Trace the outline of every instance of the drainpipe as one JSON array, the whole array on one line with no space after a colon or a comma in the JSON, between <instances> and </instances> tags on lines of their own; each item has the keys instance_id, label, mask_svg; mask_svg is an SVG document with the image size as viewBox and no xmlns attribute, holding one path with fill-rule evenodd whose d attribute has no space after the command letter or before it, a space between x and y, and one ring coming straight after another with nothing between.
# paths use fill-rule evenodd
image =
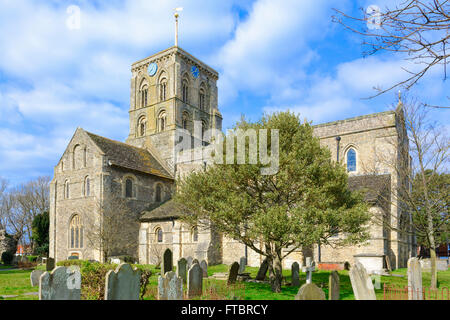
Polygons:
<instances>
[{"instance_id":1,"label":"drainpipe","mask_svg":"<svg viewBox=\"0 0 450 320\"><path fill-rule=\"evenodd\" d=\"M337 162L339 162L339 155L340 143L341 137L339 136L336 137L337 145Z\"/></svg>"}]
</instances>

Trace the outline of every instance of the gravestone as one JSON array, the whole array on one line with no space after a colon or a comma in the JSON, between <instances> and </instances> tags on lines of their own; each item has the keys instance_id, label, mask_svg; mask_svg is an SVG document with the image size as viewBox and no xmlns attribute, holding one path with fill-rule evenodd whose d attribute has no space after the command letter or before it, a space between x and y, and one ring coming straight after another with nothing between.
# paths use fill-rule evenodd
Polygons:
<instances>
[{"instance_id":1,"label":"gravestone","mask_svg":"<svg viewBox=\"0 0 450 320\"><path fill-rule=\"evenodd\" d=\"M166 273L164 277L160 276L158 278L158 300L183 300L183 282L182 278L178 277L173 271L169 271L171 272Z\"/></svg>"},{"instance_id":2,"label":"gravestone","mask_svg":"<svg viewBox=\"0 0 450 320\"><path fill-rule=\"evenodd\" d=\"M81 300L81 275L79 268L71 267L69 268L60 266L55 268L51 273L45 272L41 275L39 283L39 300Z\"/></svg>"},{"instance_id":3,"label":"gravestone","mask_svg":"<svg viewBox=\"0 0 450 320\"><path fill-rule=\"evenodd\" d=\"M246 267L247 261L248 260L244 257L241 257L240 259L239 266L240 264L239 272L237 273L241 274L244 273Z\"/></svg>"},{"instance_id":4,"label":"gravestone","mask_svg":"<svg viewBox=\"0 0 450 320\"><path fill-rule=\"evenodd\" d=\"M313 283L307 283L303 285L302 285L299 290L296 296L295 295L295 300L326 300L325 298L325 294L323 290Z\"/></svg>"},{"instance_id":5,"label":"gravestone","mask_svg":"<svg viewBox=\"0 0 450 320\"><path fill-rule=\"evenodd\" d=\"M206 278L208 277L207 268L208 266L206 261L204 260L202 260L200 264L201 269L202 267L203 273L203 277Z\"/></svg>"},{"instance_id":6,"label":"gravestone","mask_svg":"<svg viewBox=\"0 0 450 320\"><path fill-rule=\"evenodd\" d=\"M312 272L315 271L315 266L313 262L311 257L306 257L306 266L301 269L303 270L301 271L306 272L306 283L312 283Z\"/></svg>"},{"instance_id":7,"label":"gravestone","mask_svg":"<svg viewBox=\"0 0 450 320\"><path fill-rule=\"evenodd\" d=\"M55 267L55 262L54 258L49 258L51 257L47 258L46 265L46 271L52 271Z\"/></svg>"},{"instance_id":8,"label":"gravestone","mask_svg":"<svg viewBox=\"0 0 450 320\"><path fill-rule=\"evenodd\" d=\"M294 262L291 266L291 273L292 279L291 286L300 286L299 269L299 264L296 262Z\"/></svg>"},{"instance_id":9,"label":"gravestone","mask_svg":"<svg viewBox=\"0 0 450 320\"><path fill-rule=\"evenodd\" d=\"M33 270L30 275L31 286L39 286L39 284L40 276L46 271L40 270Z\"/></svg>"},{"instance_id":10,"label":"gravestone","mask_svg":"<svg viewBox=\"0 0 450 320\"><path fill-rule=\"evenodd\" d=\"M177 263L177 276L181 278L182 279L184 284L188 283L187 282L187 261L185 258L181 258Z\"/></svg>"},{"instance_id":11,"label":"gravestone","mask_svg":"<svg viewBox=\"0 0 450 320\"><path fill-rule=\"evenodd\" d=\"M203 271L198 263L194 263L188 272L187 293L189 299L196 296L201 296L202 294Z\"/></svg>"},{"instance_id":12,"label":"gravestone","mask_svg":"<svg viewBox=\"0 0 450 320\"><path fill-rule=\"evenodd\" d=\"M192 262L192 264L191 267L193 264L197 264L195 263L199 264L199 261L197 259L193 259Z\"/></svg>"},{"instance_id":13,"label":"gravestone","mask_svg":"<svg viewBox=\"0 0 450 320\"><path fill-rule=\"evenodd\" d=\"M268 269L268 262L267 258L265 258L262 263L258 271L257 275L255 279L260 281L264 280Z\"/></svg>"},{"instance_id":14,"label":"gravestone","mask_svg":"<svg viewBox=\"0 0 450 320\"><path fill-rule=\"evenodd\" d=\"M340 280L339 275L337 271L332 271L329 277L329 296L328 300L339 300L340 298Z\"/></svg>"},{"instance_id":15,"label":"gravestone","mask_svg":"<svg viewBox=\"0 0 450 320\"><path fill-rule=\"evenodd\" d=\"M390 273L392 270L390 260L390 259L389 255L387 255L385 256L386 266L387 269Z\"/></svg>"},{"instance_id":16,"label":"gravestone","mask_svg":"<svg viewBox=\"0 0 450 320\"><path fill-rule=\"evenodd\" d=\"M189 270L192 265L193 258L190 256L189 256L186 258L187 262L187 270Z\"/></svg>"},{"instance_id":17,"label":"gravestone","mask_svg":"<svg viewBox=\"0 0 450 320\"><path fill-rule=\"evenodd\" d=\"M230 267L229 272L228 279L227 283L229 284L233 284L236 282L239 269L239 264L238 262L234 262Z\"/></svg>"},{"instance_id":18,"label":"gravestone","mask_svg":"<svg viewBox=\"0 0 450 320\"><path fill-rule=\"evenodd\" d=\"M133 270L131 264L122 263L115 270L111 270L106 274L105 285L105 300L139 300L140 288L140 283L141 271L137 269Z\"/></svg>"},{"instance_id":19,"label":"gravestone","mask_svg":"<svg viewBox=\"0 0 450 320\"><path fill-rule=\"evenodd\" d=\"M167 272L172 271L173 267L173 257L172 252L171 250L167 248L164 252L162 262L162 273L164 276Z\"/></svg>"},{"instance_id":20,"label":"gravestone","mask_svg":"<svg viewBox=\"0 0 450 320\"><path fill-rule=\"evenodd\" d=\"M408 300L423 300L422 283L422 272L420 262L418 258L410 258L408 261Z\"/></svg>"},{"instance_id":21,"label":"gravestone","mask_svg":"<svg viewBox=\"0 0 450 320\"><path fill-rule=\"evenodd\" d=\"M374 288L372 281L366 270L361 263L357 262L350 268L349 274L354 294L356 300L376 300Z\"/></svg>"}]
</instances>

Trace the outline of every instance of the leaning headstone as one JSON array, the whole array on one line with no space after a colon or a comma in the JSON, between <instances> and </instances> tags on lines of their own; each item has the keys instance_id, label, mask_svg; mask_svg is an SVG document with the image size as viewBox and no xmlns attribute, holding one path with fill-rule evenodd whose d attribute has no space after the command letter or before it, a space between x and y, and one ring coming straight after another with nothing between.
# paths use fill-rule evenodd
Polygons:
<instances>
[{"instance_id":1,"label":"leaning headstone","mask_svg":"<svg viewBox=\"0 0 450 320\"><path fill-rule=\"evenodd\" d=\"M329 300L339 300L340 298L340 280L339 275L337 271L332 271L329 277Z\"/></svg>"},{"instance_id":2,"label":"leaning headstone","mask_svg":"<svg viewBox=\"0 0 450 320\"><path fill-rule=\"evenodd\" d=\"M389 255L387 255L385 256L386 266L387 270L390 272L392 271L391 262L390 264L390 259Z\"/></svg>"},{"instance_id":3,"label":"leaning headstone","mask_svg":"<svg viewBox=\"0 0 450 320\"><path fill-rule=\"evenodd\" d=\"M194 263L188 272L187 293L189 299L196 296L201 296L202 294L203 271L198 263Z\"/></svg>"},{"instance_id":4,"label":"leaning headstone","mask_svg":"<svg viewBox=\"0 0 450 320\"><path fill-rule=\"evenodd\" d=\"M162 274L164 274L164 276L167 272L172 271L173 267L173 258L172 252L171 250L167 248L164 252L162 262Z\"/></svg>"},{"instance_id":5,"label":"leaning headstone","mask_svg":"<svg viewBox=\"0 0 450 320\"><path fill-rule=\"evenodd\" d=\"M258 271L257 275L255 279L260 281L264 280L268 269L268 262L267 258L265 258L262 263Z\"/></svg>"},{"instance_id":6,"label":"leaning headstone","mask_svg":"<svg viewBox=\"0 0 450 320\"><path fill-rule=\"evenodd\" d=\"M237 273L241 274L244 273L247 262L247 259L245 257L241 257L240 259L239 266L240 264L239 272Z\"/></svg>"},{"instance_id":7,"label":"leaning headstone","mask_svg":"<svg viewBox=\"0 0 450 320\"><path fill-rule=\"evenodd\" d=\"M141 271L137 269L133 270L131 264L122 263L115 270L111 270L106 274L105 287L105 300L139 300L140 288L140 283Z\"/></svg>"},{"instance_id":8,"label":"leaning headstone","mask_svg":"<svg viewBox=\"0 0 450 320\"><path fill-rule=\"evenodd\" d=\"M166 273L164 277L160 276L158 278L158 300L183 300L183 282L182 278L178 277L173 271L169 271L171 272Z\"/></svg>"},{"instance_id":9,"label":"leaning headstone","mask_svg":"<svg viewBox=\"0 0 450 320\"><path fill-rule=\"evenodd\" d=\"M30 275L31 286L37 286L39 285L39 281L40 277L45 271L41 270L33 270Z\"/></svg>"},{"instance_id":10,"label":"leaning headstone","mask_svg":"<svg viewBox=\"0 0 450 320\"><path fill-rule=\"evenodd\" d=\"M422 272L420 262L418 258L410 258L408 261L408 300L423 300L422 283Z\"/></svg>"},{"instance_id":11,"label":"leaning headstone","mask_svg":"<svg viewBox=\"0 0 450 320\"><path fill-rule=\"evenodd\" d=\"M54 258L49 258L51 257L47 258L46 265L46 271L52 271L55 267L55 262Z\"/></svg>"},{"instance_id":12,"label":"leaning headstone","mask_svg":"<svg viewBox=\"0 0 450 320\"><path fill-rule=\"evenodd\" d=\"M357 261L350 269L349 274L354 294L356 300L376 300L376 297L372 280L368 274L366 270L362 264Z\"/></svg>"},{"instance_id":13,"label":"leaning headstone","mask_svg":"<svg viewBox=\"0 0 450 320\"><path fill-rule=\"evenodd\" d=\"M208 266L206 261L204 260L202 260L200 264L200 266L203 271L203 277L206 278L208 277L207 268Z\"/></svg>"},{"instance_id":14,"label":"leaning headstone","mask_svg":"<svg viewBox=\"0 0 450 320\"><path fill-rule=\"evenodd\" d=\"M186 258L187 262L187 270L189 270L192 265L193 258L190 256L189 256Z\"/></svg>"},{"instance_id":15,"label":"leaning headstone","mask_svg":"<svg viewBox=\"0 0 450 320\"><path fill-rule=\"evenodd\" d=\"M298 262L294 262L291 266L291 275L292 277L291 286L300 286L299 270L299 266Z\"/></svg>"},{"instance_id":16,"label":"leaning headstone","mask_svg":"<svg viewBox=\"0 0 450 320\"><path fill-rule=\"evenodd\" d=\"M300 287L300 288L296 296L295 295L295 300L326 300L325 298L325 294L323 290L313 283L307 283Z\"/></svg>"},{"instance_id":17,"label":"leaning headstone","mask_svg":"<svg viewBox=\"0 0 450 320\"><path fill-rule=\"evenodd\" d=\"M81 300L81 274L78 268L71 267L69 268L60 266L55 268L51 273L45 272L41 275L39 283L39 300Z\"/></svg>"},{"instance_id":18,"label":"leaning headstone","mask_svg":"<svg viewBox=\"0 0 450 320\"><path fill-rule=\"evenodd\" d=\"M239 269L239 264L238 262L234 262L230 267L229 272L228 279L227 283L229 284L233 284L236 282Z\"/></svg>"},{"instance_id":19,"label":"leaning headstone","mask_svg":"<svg viewBox=\"0 0 450 320\"><path fill-rule=\"evenodd\" d=\"M182 279L184 284L188 283L187 282L187 261L185 258L181 258L177 263L177 276L181 278Z\"/></svg>"}]
</instances>

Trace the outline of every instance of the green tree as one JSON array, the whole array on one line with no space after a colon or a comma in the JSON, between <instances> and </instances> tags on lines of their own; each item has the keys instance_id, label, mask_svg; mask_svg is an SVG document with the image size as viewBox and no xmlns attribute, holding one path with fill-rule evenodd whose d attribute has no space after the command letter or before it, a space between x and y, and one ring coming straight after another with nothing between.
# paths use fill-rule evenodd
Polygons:
<instances>
[{"instance_id":1,"label":"green tree","mask_svg":"<svg viewBox=\"0 0 450 320\"><path fill-rule=\"evenodd\" d=\"M269 262L269 274L272 291L281 293L282 267L282 260L295 250L318 243L335 247L359 243L368 239L367 224L371 218L361 194L352 192L348 188L348 178L345 168L331 160L329 149L320 146L319 139L313 136L313 130L309 123L301 121L299 117L289 112L264 115L261 120L251 124L243 119L235 126L234 131L255 129L258 142L262 136L259 129L278 129L279 139L279 161L278 172L272 175L262 175L260 170L268 165L260 162L249 164L249 151L245 156L245 164L237 164L236 160L231 164L214 164L202 171L195 172L177 181L177 192L174 199L185 207L190 214L185 216L185 221L191 224L210 226L219 232L239 241L266 257ZM246 152L257 142L248 139L245 144ZM271 149L273 131L268 130L268 149ZM229 134L224 140L224 146L234 137ZM343 233L346 237L332 237L337 233Z\"/></svg>"},{"instance_id":2,"label":"green tree","mask_svg":"<svg viewBox=\"0 0 450 320\"><path fill-rule=\"evenodd\" d=\"M49 247L49 215L48 210L44 212L36 215L32 223L32 237L35 244L36 245L35 250L36 253L42 255L48 255Z\"/></svg>"}]
</instances>

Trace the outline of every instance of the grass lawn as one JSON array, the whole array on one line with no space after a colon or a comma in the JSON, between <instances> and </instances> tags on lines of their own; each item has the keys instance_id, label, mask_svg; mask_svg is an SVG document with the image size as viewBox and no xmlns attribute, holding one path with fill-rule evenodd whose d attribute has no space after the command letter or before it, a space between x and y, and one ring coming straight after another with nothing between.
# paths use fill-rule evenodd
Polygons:
<instances>
[{"instance_id":1,"label":"grass lawn","mask_svg":"<svg viewBox=\"0 0 450 320\"><path fill-rule=\"evenodd\" d=\"M242 299L249 300L293 300L299 288L286 285L290 280L290 270L283 270L284 281L281 293L272 293L269 284L251 283L247 282L238 284L230 290L226 285L226 281L209 278L204 280L204 291L207 292L201 299L232 299L232 295L230 291L236 296ZM25 292L38 292L38 287L31 287L30 282L30 276L31 270L20 270L0 271L0 296L5 295L18 295L18 297L10 298L5 299L24 300L37 300L39 296L33 295L24 295ZM375 289L378 301L383 299L383 285L384 283L403 287L407 285L406 269L393 270L393 274L404 275L404 277L382 276L380 280L381 284L380 289ZM342 300L354 300L353 292L348 274L348 271L339 271L340 277L340 292ZM157 292L158 273L161 271L150 265L153 274L150 279L145 297L146 300L156 300ZM313 282L324 290L328 298L328 283L329 271L319 271L313 273ZM438 272L439 287L446 287L450 288L450 270ZM228 266L224 265L208 266L208 275L211 276L215 273L228 271ZM430 273L423 272L423 283L424 287L428 287L430 282ZM258 268L251 267L247 267L245 271L250 273L252 278L255 278ZM306 277L304 273L300 273L300 280L301 284L305 283ZM38 266L38 269L45 270L45 266Z\"/></svg>"}]
</instances>

